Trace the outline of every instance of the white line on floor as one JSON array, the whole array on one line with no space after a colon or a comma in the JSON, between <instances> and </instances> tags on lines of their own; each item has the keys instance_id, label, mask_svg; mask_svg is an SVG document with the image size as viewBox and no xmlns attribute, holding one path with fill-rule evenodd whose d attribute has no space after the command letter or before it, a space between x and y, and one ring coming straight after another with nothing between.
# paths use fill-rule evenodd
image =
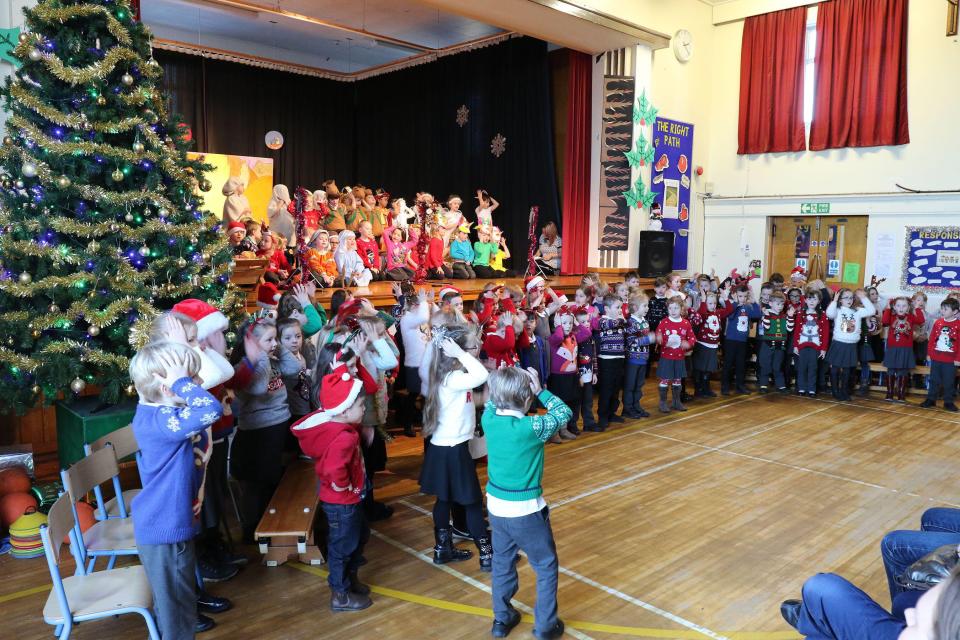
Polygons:
<instances>
[{"instance_id":1,"label":"white line on floor","mask_svg":"<svg viewBox=\"0 0 960 640\"><path fill-rule=\"evenodd\" d=\"M446 565L435 565L429 556L419 553L414 549L387 535L375 530L371 530L371 534L398 549L476 588L488 594L492 594L492 589L485 584ZM565 632L571 636L580 640L594 640L591 637L567 625ZM517 609L531 615L535 614L533 609L513 598L512 603Z\"/></svg>"},{"instance_id":2,"label":"white line on floor","mask_svg":"<svg viewBox=\"0 0 960 640\"><path fill-rule=\"evenodd\" d=\"M617 598L637 606L667 619L680 625L716 640L727 640L726 637L698 624L694 623L674 614L608 586L599 583L574 571L561 566L558 572L603 591Z\"/></svg>"},{"instance_id":3,"label":"white line on floor","mask_svg":"<svg viewBox=\"0 0 960 640\"><path fill-rule=\"evenodd\" d=\"M677 423L698 418L703 415L734 406L757 399L760 396L753 396L743 399L736 399L715 407L702 411L688 414L681 417L650 425L648 429L658 428L668 426ZM597 446L603 445L633 436L644 431L642 428L641 430L635 430L608 438L602 439L598 439L590 443L557 451L550 449L550 458L576 453Z\"/></svg>"},{"instance_id":4,"label":"white line on floor","mask_svg":"<svg viewBox=\"0 0 960 640\"><path fill-rule=\"evenodd\" d=\"M551 509L555 509L579 500L628 483L700 457L712 452L714 448L703 445L695 445L704 450L646 470L607 484L591 489L580 494L556 501L551 503ZM769 431L803 419L807 419L812 414L827 410L831 407L826 407L817 411L790 419L771 422L760 429L723 444L720 446L729 446ZM670 437L652 433L646 430L639 430L634 433L690 444L694 444Z\"/></svg>"},{"instance_id":5,"label":"white line on floor","mask_svg":"<svg viewBox=\"0 0 960 640\"><path fill-rule=\"evenodd\" d=\"M903 417L908 417L919 418L924 420L944 422L955 425L960 426L960 420L953 420L946 417L940 417L944 415L940 410L931 410L920 413L911 412L907 413L889 408L885 407L876 407L860 403L844 402L831 399L817 397L811 399L817 402L826 403L833 405L855 408L860 408L874 411L894 414ZM898 406L909 408L919 408L919 405L900 405ZM871 398L866 398L866 400L880 402L880 400ZM936 415L940 412L940 416Z\"/></svg>"}]
</instances>

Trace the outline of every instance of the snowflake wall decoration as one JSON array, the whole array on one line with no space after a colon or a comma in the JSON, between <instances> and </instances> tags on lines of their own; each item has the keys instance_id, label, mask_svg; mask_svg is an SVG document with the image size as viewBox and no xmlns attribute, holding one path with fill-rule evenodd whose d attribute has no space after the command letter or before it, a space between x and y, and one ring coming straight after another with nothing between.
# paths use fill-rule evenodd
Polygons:
<instances>
[{"instance_id":1,"label":"snowflake wall decoration","mask_svg":"<svg viewBox=\"0 0 960 640\"><path fill-rule=\"evenodd\" d=\"M461 105L457 110L456 117L456 122L461 129L468 121L469 117L469 109L465 105Z\"/></svg>"},{"instance_id":2,"label":"snowflake wall decoration","mask_svg":"<svg viewBox=\"0 0 960 640\"><path fill-rule=\"evenodd\" d=\"M505 152L507 139L501 133L497 133L497 135L492 139L490 147L492 154L498 158Z\"/></svg>"}]
</instances>

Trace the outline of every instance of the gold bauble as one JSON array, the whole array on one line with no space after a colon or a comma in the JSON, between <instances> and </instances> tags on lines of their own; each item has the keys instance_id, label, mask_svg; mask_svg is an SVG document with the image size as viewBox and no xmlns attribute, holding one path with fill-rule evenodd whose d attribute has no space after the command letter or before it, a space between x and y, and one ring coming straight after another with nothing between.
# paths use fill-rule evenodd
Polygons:
<instances>
[{"instance_id":1,"label":"gold bauble","mask_svg":"<svg viewBox=\"0 0 960 640\"><path fill-rule=\"evenodd\" d=\"M10 136L4 136L3 141L3 145L6 146L11 146L15 143L14 142L13 138Z\"/></svg>"},{"instance_id":2,"label":"gold bauble","mask_svg":"<svg viewBox=\"0 0 960 640\"><path fill-rule=\"evenodd\" d=\"M96 104L99 106L104 106L108 103L107 102L106 98L103 96L98 96L96 100Z\"/></svg>"},{"instance_id":3,"label":"gold bauble","mask_svg":"<svg viewBox=\"0 0 960 640\"><path fill-rule=\"evenodd\" d=\"M31 33L27 31L24 31L19 34L18 38L21 43L27 42L31 37Z\"/></svg>"},{"instance_id":4,"label":"gold bauble","mask_svg":"<svg viewBox=\"0 0 960 640\"><path fill-rule=\"evenodd\" d=\"M123 172L119 169L117 169L112 172L111 177L114 182L119 182L123 180L124 176Z\"/></svg>"},{"instance_id":5,"label":"gold bauble","mask_svg":"<svg viewBox=\"0 0 960 640\"><path fill-rule=\"evenodd\" d=\"M35 329L31 333L32 338L37 339L41 337L43 333L39 330Z\"/></svg>"},{"instance_id":6,"label":"gold bauble","mask_svg":"<svg viewBox=\"0 0 960 640\"><path fill-rule=\"evenodd\" d=\"M135 385L131 384L125 387L125 392L127 396L132 397L136 397L137 393Z\"/></svg>"},{"instance_id":7,"label":"gold bauble","mask_svg":"<svg viewBox=\"0 0 960 640\"><path fill-rule=\"evenodd\" d=\"M143 153L145 149L144 145L140 142L139 141L135 141L132 145L132 149L134 153Z\"/></svg>"},{"instance_id":8,"label":"gold bauble","mask_svg":"<svg viewBox=\"0 0 960 640\"><path fill-rule=\"evenodd\" d=\"M99 327L95 325L92 325L88 327L88 331L89 335L95 337L100 334L100 327Z\"/></svg>"},{"instance_id":9,"label":"gold bauble","mask_svg":"<svg viewBox=\"0 0 960 640\"><path fill-rule=\"evenodd\" d=\"M34 385L31 387L31 391L33 395L40 395L42 391L42 388L38 385Z\"/></svg>"},{"instance_id":10,"label":"gold bauble","mask_svg":"<svg viewBox=\"0 0 960 640\"><path fill-rule=\"evenodd\" d=\"M60 176L57 180L57 186L61 189L66 189L70 187L71 181L69 177L65 176Z\"/></svg>"}]
</instances>

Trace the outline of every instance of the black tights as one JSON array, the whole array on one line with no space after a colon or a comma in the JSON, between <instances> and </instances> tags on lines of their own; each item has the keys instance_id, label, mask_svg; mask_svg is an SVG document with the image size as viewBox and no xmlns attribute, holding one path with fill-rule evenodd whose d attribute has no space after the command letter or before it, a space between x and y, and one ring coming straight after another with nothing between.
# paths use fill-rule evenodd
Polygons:
<instances>
[{"instance_id":1,"label":"black tights","mask_svg":"<svg viewBox=\"0 0 960 640\"><path fill-rule=\"evenodd\" d=\"M470 534L476 539L487 537L487 526L483 514L482 503L477 502L469 505L463 505ZM445 529L450 527L450 521L451 507L454 503L437 499L433 508L433 514L434 526L439 529Z\"/></svg>"}]
</instances>

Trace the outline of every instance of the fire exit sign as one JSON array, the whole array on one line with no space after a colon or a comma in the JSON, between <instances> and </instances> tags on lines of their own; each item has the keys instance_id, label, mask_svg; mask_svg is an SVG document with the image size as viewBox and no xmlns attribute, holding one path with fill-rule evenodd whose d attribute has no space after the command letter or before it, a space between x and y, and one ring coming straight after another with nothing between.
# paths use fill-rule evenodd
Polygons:
<instances>
[{"instance_id":1,"label":"fire exit sign","mask_svg":"<svg viewBox=\"0 0 960 640\"><path fill-rule=\"evenodd\" d=\"M826 214L830 213L830 203L801 203L800 212L802 214Z\"/></svg>"}]
</instances>

